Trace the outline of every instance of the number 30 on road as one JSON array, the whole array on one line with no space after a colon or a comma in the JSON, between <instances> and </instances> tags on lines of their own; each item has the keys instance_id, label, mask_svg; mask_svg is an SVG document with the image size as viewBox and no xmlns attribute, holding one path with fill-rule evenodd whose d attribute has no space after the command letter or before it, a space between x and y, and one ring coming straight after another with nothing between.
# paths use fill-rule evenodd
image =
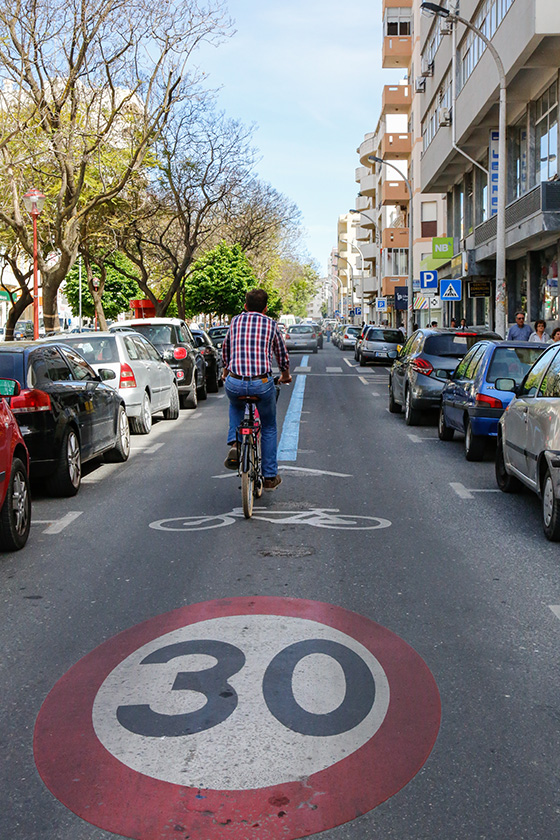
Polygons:
<instances>
[{"instance_id":1,"label":"number 30 on road","mask_svg":"<svg viewBox=\"0 0 560 840\"><path fill-rule=\"evenodd\" d=\"M142 840L159 840L174 824L177 837L229 837L247 840L249 825L271 837L298 838L339 825L376 806L406 785L427 759L439 730L440 708L438 689L425 663L403 640L369 619L328 604L280 598L238 598L193 605L150 620L114 637L78 662L56 685L43 704L35 730L35 758L40 773L52 793L82 818L106 830Z\"/></svg>"}]
</instances>

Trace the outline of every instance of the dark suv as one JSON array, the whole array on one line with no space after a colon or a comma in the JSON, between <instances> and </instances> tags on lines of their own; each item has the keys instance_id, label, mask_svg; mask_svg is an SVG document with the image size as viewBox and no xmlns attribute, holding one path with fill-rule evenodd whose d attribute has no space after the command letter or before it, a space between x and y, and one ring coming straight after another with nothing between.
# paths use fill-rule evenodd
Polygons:
<instances>
[{"instance_id":1,"label":"dark suv","mask_svg":"<svg viewBox=\"0 0 560 840\"><path fill-rule=\"evenodd\" d=\"M441 393L450 373L454 371L459 361L475 343L484 339L501 340L501 336L484 327L471 327L464 329L424 328L418 330L408 339L396 358L390 371L389 392L389 412L399 413L404 405L406 425L417 425L421 419L421 412L440 408Z\"/></svg>"},{"instance_id":2,"label":"dark suv","mask_svg":"<svg viewBox=\"0 0 560 840\"><path fill-rule=\"evenodd\" d=\"M203 329L192 327L190 329L196 343L198 349L205 359L206 365L206 380L208 392L213 393L218 392L220 386L223 385L222 376L223 368L221 352L215 345L209 336Z\"/></svg>"},{"instance_id":3,"label":"dark suv","mask_svg":"<svg viewBox=\"0 0 560 840\"><path fill-rule=\"evenodd\" d=\"M178 318L155 318L137 319L121 322L111 327L110 331L131 327L137 332L145 336L157 349L175 372L182 408L196 408L199 400L205 400L207 396L206 371L206 362L197 348L195 339L186 323Z\"/></svg>"}]
</instances>

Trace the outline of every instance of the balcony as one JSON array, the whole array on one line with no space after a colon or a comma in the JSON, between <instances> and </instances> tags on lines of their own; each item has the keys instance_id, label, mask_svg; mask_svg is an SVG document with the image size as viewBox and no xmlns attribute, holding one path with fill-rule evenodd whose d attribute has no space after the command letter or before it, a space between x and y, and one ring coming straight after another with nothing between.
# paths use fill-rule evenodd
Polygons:
<instances>
[{"instance_id":1,"label":"balcony","mask_svg":"<svg viewBox=\"0 0 560 840\"><path fill-rule=\"evenodd\" d=\"M359 182L360 191L364 196L375 197L377 182L377 177L369 169L369 174L361 179Z\"/></svg>"},{"instance_id":2,"label":"balcony","mask_svg":"<svg viewBox=\"0 0 560 840\"><path fill-rule=\"evenodd\" d=\"M358 184L369 175L371 175L371 168L368 166L361 166L356 168L355 173L355 180ZM359 148L357 151L359 152Z\"/></svg>"},{"instance_id":3,"label":"balcony","mask_svg":"<svg viewBox=\"0 0 560 840\"><path fill-rule=\"evenodd\" d=\"M372 242L361 244L360 249L363 254L364 261L369 262L376 260L377 254L377 246Z\"/></svg>"},{"instance_id":4,"label":"balcony","mask_svg":"<svg viewBox=\"0 0 560 840\"><path fill-rule=\"evenodd\" d=\"M387 296L395 294L394 290L395 286L407 285L408 279L408 275L402 276L382 276L381 287L382 296Z\"/></svg>"},{"instance_id":5,"label":"balcony","mask_svg":"<svg viewBox=\"0 0 560 840\"><path fill-rule=\"evenodd\" d=\"M407 185L403 180L391 181L388 180L383 182L382 187L382 193L381 197L383 206L388 206L396 204L402 205L408 203L409 199L409 195Z\"/></svg>"},{"instance_id":6,"label":"balcony","mask_svg":"<svg viewBox=\"0 0 560 840\"><path fill-rule=\"evenodd\" d=\"M369 165L371 168L371 165L368 160L368 155L377 155L378 143L374 135L371 135L364 140L359 147L358 151L360 162L364 167Z\"/></svg>"},{"instance_id":7,"label":"balcony","mask_svg":"<svg viewBox=\"0 0 560 840\"><path fill-rule=\"evenodd\" d=\"M409 248L409 227L398 228L385 228L382 232L382 248Z\"/></svg>"},{"instance_id":8,"label":"balcony","mask_svg":"<svg viewBox=\"0 0 560 840\"><path fill-rule=\"evenodd\" d=\"M371 238L371 230L363 226L356 226L355 230L356 240L361 243L362 242L370 242Z\"/></svg>"},{"instance_id":9,"label":"balcony","mask_svg":"<svg viewBox=\"0 0 560 840\"><path fill-rule=\"evenodd\" d=\"M382 138L380 148L381 156L384 160L391 159L404 159L410 156L412 149L412 137L410 133L400 134L385 133Z\"/></svg>"},{"instance_id":10,"label":"balcony","mask_svg":"<svg viewBox=\"0 0 560 840\"><path fill-rule=\"evenodd\" d=\"M383 90L382 103L382 114L387 114L406 113L411 107L411 85L385 85Z\"/></svg>"},{"instance_id":11,"label":"balcony","mask_svg":"<svg viewBox=\"0 0 560 840\"><path fill-rule=\"evenodd\" d=\"M412 36L408 35L406 36L385 36L383 40L382 59L382 66L384 69L391 68L403 68L408 67L412 54L413 45L412 44Z\"/></svg>"},{"instance_id":12,"label":"balcony","mask_svg":"<svg viewBox=\"0 0 560 840\"><path fill-rule=\"evenodd\" d=\"M413 4L413 0L383 0L382 8L383 16L385 16L385 12L387 9L398 8L412 8Z\"/></svg>"}]
</instances>

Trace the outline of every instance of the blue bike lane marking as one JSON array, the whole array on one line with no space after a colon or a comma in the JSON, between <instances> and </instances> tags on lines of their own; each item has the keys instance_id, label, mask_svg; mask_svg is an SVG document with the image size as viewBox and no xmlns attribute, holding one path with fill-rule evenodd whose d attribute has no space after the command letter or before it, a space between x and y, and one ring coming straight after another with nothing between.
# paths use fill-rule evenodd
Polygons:
<instances>
[{"instance_id":1,"label":"blue bike lane marking","mask_svg":"<svg viewBox=\"0 0 560 840\"><path fill-rule=\"evenodd\" d=\"M297 457L299 438L301 416L305 389L306 375L299 374L296 378L288 409L285 416L280 441L278 448L278 461L296 461ZM301 367L308 366L309 356L302 356Z\"/></svg>"}]
</instances>

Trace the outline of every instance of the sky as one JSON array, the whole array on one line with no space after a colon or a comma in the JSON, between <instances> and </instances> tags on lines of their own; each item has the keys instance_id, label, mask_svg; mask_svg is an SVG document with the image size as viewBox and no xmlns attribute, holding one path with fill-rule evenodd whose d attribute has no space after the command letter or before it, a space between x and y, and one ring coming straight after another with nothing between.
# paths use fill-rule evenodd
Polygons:
<instances>
[{"instance_id":1,"label":"sky","mask_svg":"<svg viewBox=\"0 0 560 840\"><path fill-rule=\"evenodd\" d=\"M235 35L218 47L204 46L198 54L196 61L208 75L208 85L219 88L218 103L228 116L255 127L254 142L260 157L257 167L258 175L297 204L303 216L302 223L307 234L305 244L311 258L317 262L320 273L325 276L331 248L336 245L337 217L354 206L358 189L354 171L360 164L356 151L365 134L375 130L380 112L383 85L396 83L402 73L381 68L382 28L382 0L277 0L229 0L228 9L234 23Z\"/></svg>"}]
</instances>

